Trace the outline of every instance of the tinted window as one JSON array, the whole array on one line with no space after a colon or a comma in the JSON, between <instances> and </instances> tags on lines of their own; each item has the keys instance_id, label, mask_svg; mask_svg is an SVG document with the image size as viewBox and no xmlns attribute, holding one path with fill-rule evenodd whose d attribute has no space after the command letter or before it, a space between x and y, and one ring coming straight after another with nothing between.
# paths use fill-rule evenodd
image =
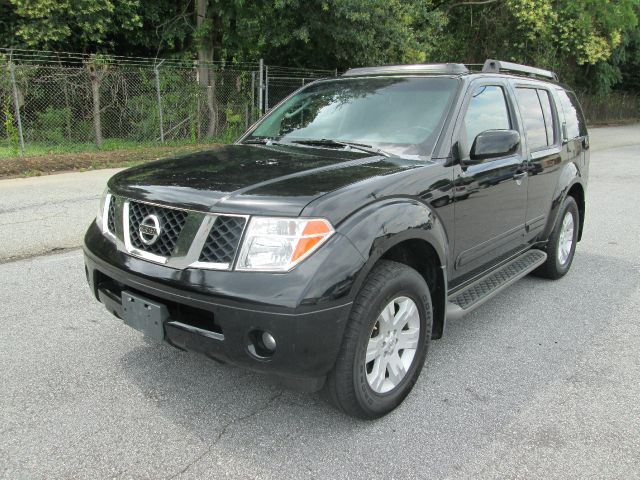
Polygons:
<instances>
[{"instance_id":1,"label":"tinted window","mask_svg":"<svg viewBox=\"0 0 640 480\"><path fill-rule=\"evenodd\" d=\"M480 133L487 130L507 130L511 128L510 118L503 89L498 86L482 86L475 90L466 113L464 123L467 142L466 151L467 155L475 138Z\"/></svg>"},{"instance_id":2,"label":"tinted window","mask_svg":"<svg viewBox=\"0 0 640 480\"><path fill-rule=\"evenodd\" d=\"M579 132L580 136L587 136L587 123L580 105L575 94L572 92L567 92L568 96L577 115Z\"/></svg>"},{"instance_id":3,"label":"tinted window","mask_svg":"<svg viewBox=\"0 0 640 480\"><path fill-rule=\"evenodd\" d=\"M522 116L528 142L531 150L543 148L547 147L547 136L543 110L536 90L531 88L516 88L519 107Z\"/></svg>"},{"instance_id":4,"label":"tinted window","mask_svg":"<svg viewBox=\"0 0 640 480\"><path fill-rule=\"evenodd\" d=\"M571 97L563 90L558 90L558 95L564 114L568 139L575 138L581 136L586 135L586 123L578 106L578 104L574 94L570 93Z\"/></svg>"},{"instance_id":5,"label":"tinted window","mask_svg":"<svg viewBox=\"0 0 640 480\"><path fill-rule=\"evenodd\" d=\"M543 110L546 128L547 140L547 144L551 145L555 144L555 120L552 109L551 104L551 98L549 92L545 90L538 90L538 93Z\"/></svg>"},{"instance_id":6,"label":"tinted window","mask_svg":"<svg viewBox=\"0 0 640 480\"><path fill-rule=\"evenodd\" d=\"M452 98L458 86L457 80L450 78L415 78L381 77L377 78L359 78L324 81L311 85L297 93L271 112L259 126L251 133L251 137L271 137L283 142L301 140L315 140L326 139L347 141L372 145L399 155L426 155L430 154L442 126Z\"/></svg>"}]
</instances>

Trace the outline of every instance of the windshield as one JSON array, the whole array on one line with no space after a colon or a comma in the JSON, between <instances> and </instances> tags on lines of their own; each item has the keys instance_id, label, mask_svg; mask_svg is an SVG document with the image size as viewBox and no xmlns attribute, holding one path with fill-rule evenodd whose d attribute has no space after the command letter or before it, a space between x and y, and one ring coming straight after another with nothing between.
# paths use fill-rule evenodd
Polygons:
<instances>
[{"instance_id":1,"label":"windshield","mask_svg":"<svg viewBox=\"0 0 640 480\"><path fill-rule=\"evenodd\" d=\"M294 95L273 111L244 140L266 138L282 142L290 142L316 140L356 143L377 148L397 156L427 156L431 154L449 105L458 83L453 77L380 77L376 78L357 78L323 81L309 86Z\"/></svg>"}]
</instances>

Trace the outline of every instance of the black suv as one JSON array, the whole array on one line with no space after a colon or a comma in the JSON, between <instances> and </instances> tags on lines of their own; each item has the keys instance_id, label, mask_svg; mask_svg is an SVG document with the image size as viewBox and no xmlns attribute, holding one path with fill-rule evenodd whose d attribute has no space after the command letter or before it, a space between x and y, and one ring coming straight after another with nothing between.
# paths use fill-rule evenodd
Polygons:
<instances>
[{"instance_id":1,"label":"black suv","mask_svg":"<svg viewBox=\"0 0 640 480\"><path fill-rule=\"evenodd\" d=\"M94 296L111 312L149 337L226 362L274 375L286 384L324 392L329 400L351 416L377 418L399 405L419 377L430 340L442 337L446 319L459 318L529 272L557 280L569 270L583 228L589 152L586 124L573 92L558 84L553 72L489 59L481 71L471 72L462 64L395 66L352 69L339 78L317 81L297 91L274 108L235 143L218 149L150 163L118 173L109 181L97 218L85 235L86 274Z\"/></svg>"}]
</instances>

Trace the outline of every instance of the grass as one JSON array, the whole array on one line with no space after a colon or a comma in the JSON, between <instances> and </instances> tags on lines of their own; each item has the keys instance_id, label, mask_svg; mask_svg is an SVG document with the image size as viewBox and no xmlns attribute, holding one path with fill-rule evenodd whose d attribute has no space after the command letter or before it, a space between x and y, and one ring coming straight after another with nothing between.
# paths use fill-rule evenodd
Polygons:
<instances>
[{"instance_id":1,"label":"grass","mask_svg":"<svg viewBox=\"0 0 640 480\"><path fill-rule=\"evenodd\" d=\"M29 143L25 157L16 157L13 151L6 144L0 143L0 178L38 176L64 171L82 171L109 168L128 167L170 156L215 148L222 144L216 142L196 144L184 141L174 141L163 144L153 143L143 143L117 139L104 140L102 148L98 149L92 144L86 143L70 144L62 146L57 146L35 143Z\"/></svg>"},{"instance_id":2,"label":"grass","mask_svg":"<svg viewBox=\"0 0 640 480\"><path fill-rule=\"evenodd\" d=\"M197 144L186 140L168 141L163 144L156 142L145 142L117 138L115 139L105 139L101 147L98 149L94 142L85 142L61 144L53 144L45 142L28 142L25 146L25 157L58 154L93 152L106 152L124 149L134 150L135 149L145 149L154 148L159 146L174 147L192 146ZM14 145L10 145L5 141L0 141L0 161L5 158L19 157L19 149Z\"/></svg>"}]
</instances>

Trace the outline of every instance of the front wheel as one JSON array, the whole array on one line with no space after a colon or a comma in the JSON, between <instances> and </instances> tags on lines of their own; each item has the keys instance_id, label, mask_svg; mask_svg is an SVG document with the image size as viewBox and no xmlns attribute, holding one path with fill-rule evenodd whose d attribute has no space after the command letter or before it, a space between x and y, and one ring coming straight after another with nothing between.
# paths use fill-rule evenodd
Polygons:
<instances>
[{"instance_id":1,"label":"front wheel","mask_svg":"<svg viewBox=\"0 0 640 480\"><path fill-rule=\"evenodd\" d=\"M579 212L577 204L573 197L569 196L564 201L554 228L549 238L547 246L547 258L546 262L533 272L539 276L552 279L557 279L565 275L569 270L571 266L575 252L577 241L579 226Z\"/></svg>"},{"instance_id":2,"label":"front wheel","mask_svg":"<svg viewBox=\"0 0 640 480\"><path fill-rule=\"evenodd\" d=\"M432 307L430 293L426 282L418 272L408 266L395 262L383 260L376 265L367 278L356 298L335 367L326 380L325 391L329 401L349 415L368 419L377 418L396 408L410 392L422 369L431 335L432 323Z\"/></svg>"}]
</instances>

